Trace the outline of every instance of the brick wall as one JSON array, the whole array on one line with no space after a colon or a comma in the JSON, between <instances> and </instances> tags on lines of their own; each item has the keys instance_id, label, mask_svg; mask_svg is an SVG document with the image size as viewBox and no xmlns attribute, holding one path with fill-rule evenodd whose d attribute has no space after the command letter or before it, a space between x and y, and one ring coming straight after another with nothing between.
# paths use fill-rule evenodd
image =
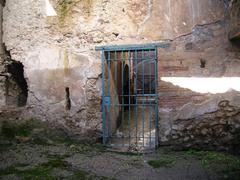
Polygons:
<instances>
[{"instance_id":1,"label":"brick wall","mask_svg":"<svg viewBox=\"0 0 240 180\"><path fill-rule=\"evenodd\" d=\"M193 77L204 78L213 77L213 78L225 76L236 76L236 74L227 73L225 69L226 67L225 63L230 62L233 55L235 56L239 50L234 50L228 40L226 31L225 30L225 22L226 21L222 20L205 25L195 26L192 33L185 35L180 36L173 41L171 41L171 47L168 49L158 49L158 74L159 80L158 84L159 102L160 108L168 108L172 109L179 108L186 104L190 102L197 103L201 103L208 98L207 94L196 92L186 88L175 85L169 82L163 81L163 77L181 77L188 78ZM229 61L225 60L229 59Z\"/></svg>"}]
</instances>

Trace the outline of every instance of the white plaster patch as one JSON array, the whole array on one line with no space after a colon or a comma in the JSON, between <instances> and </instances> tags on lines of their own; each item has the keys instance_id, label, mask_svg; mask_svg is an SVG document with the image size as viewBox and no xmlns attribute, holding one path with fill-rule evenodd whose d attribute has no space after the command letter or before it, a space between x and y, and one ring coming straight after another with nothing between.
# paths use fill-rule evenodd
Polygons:
<instances>
[{"instance_id":1,"label":"white plaster patch","mask_svg":"<svg viewBox=\"0 0 240 180\"><path fill-rule=\"evenodd\" d=\"M28 57L26 58L25 65L27 69L35 70L35 69L39 70L50 69L55 69L59 68L60 64L60 50L57 48L39 48L34 51L29 53Z\"/></svg>"},{"instance_id":2,"label":"white plaster patch","mask_svg":"<svg viewBox=\"0 0 240 180\"><path fill-rule=\"evenodd\" d=\"M209 78L201 77L163 77L160 79L166 82L169 82L177 86L181 86L180 87L189 89L195 92L202 93L213 93L211 94L224 93L232 90L239 91L240 93L240 77L223 77L217 78L219 77L213 78L214 77Z\"/></svg>"},{"instance_id":3,"label":"white plaster patch","mask_svg":"<svg viewBox=\"0 0 240 180\"><path fill-rule=\"evenodd\" d=\"M51 3L50 4L49 0L45 0L46 14L48 16L57 16L57 14Z\"/></svg>"}]
</instances>

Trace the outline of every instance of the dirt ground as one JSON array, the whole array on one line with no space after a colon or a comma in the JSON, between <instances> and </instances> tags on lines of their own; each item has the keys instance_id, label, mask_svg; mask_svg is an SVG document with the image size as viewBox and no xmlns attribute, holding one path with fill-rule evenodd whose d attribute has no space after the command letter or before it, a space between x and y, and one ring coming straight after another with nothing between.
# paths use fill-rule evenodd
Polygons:
<instances>
[{"instance_id":1,"label":"dirt ground","mask_svg":"<svg viewBox=\"0 0 240 180\"><path fill-rule=\"evenodd\" d=\"M161 147L153 153L144 154L136 153L120 153L112 152L106 149L100 144L86 144L79 142L75 142L68 139L63 139L59 138L60 134L56 132L47 130L43 128L39 128L39 123L30 128L29 125L11 126L3 123L0 138L0 179L42 179L74 179L78 180L93 179L108 180L106 179L139 180L201 180L219 180L223 179L236 180L240 180L240 157L229 154L209 151L188 150L184 151L173 151L166 147Z\"/></svg>"}]
</instances>

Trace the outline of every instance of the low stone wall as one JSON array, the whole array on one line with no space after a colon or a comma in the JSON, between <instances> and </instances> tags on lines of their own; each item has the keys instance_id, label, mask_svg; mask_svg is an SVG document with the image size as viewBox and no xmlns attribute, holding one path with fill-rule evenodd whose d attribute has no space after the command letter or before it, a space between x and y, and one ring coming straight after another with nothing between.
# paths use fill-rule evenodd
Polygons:
<instances>
[{"instance_id":1,"label":"low stone wall","mask_svg":"<svg viewBox=\"0 0 240 180\"><path fill-rule=\"evenodd\" d=\"M240 138L240 106L235 106L231 104L228 100L223 100L218 103L217 111L212 112L208 113L189 119L177 119L173 121L171 134L170 141L172 146L173 144L175 148L194 148L198 149L219 150L225 150L240 153L239 149L240 147L239 136Z\"/></svg>"}]
</instances>

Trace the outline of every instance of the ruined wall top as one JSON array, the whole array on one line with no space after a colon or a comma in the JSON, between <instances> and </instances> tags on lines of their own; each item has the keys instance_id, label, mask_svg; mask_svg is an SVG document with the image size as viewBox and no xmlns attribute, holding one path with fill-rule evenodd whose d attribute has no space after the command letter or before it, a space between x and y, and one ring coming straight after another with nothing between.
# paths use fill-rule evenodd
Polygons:
<instances>
[{"instance_id":1,"label":"ruined wall top","mask_svg":"<svg viewBox=\"0 0 240 180\"><path fill-rule=\"evenodd\" d=\"M172 0L118 0L120 1L104 0L42 0L37 1L31 0L8 0L4 9L3 26L4 24L4 38L7 48L15 59L22 60L26 52L35 47L41 45L52 44L77 51L90 47L89 45L104 44L147 42L157 41L165 39L173 39L179 36L190 32L195 25L207 24L218 20L222 18L224 14L224 5L223 1L215 0L187 0L182 0L178 1Z\"/></svg>"}]
</instances>

